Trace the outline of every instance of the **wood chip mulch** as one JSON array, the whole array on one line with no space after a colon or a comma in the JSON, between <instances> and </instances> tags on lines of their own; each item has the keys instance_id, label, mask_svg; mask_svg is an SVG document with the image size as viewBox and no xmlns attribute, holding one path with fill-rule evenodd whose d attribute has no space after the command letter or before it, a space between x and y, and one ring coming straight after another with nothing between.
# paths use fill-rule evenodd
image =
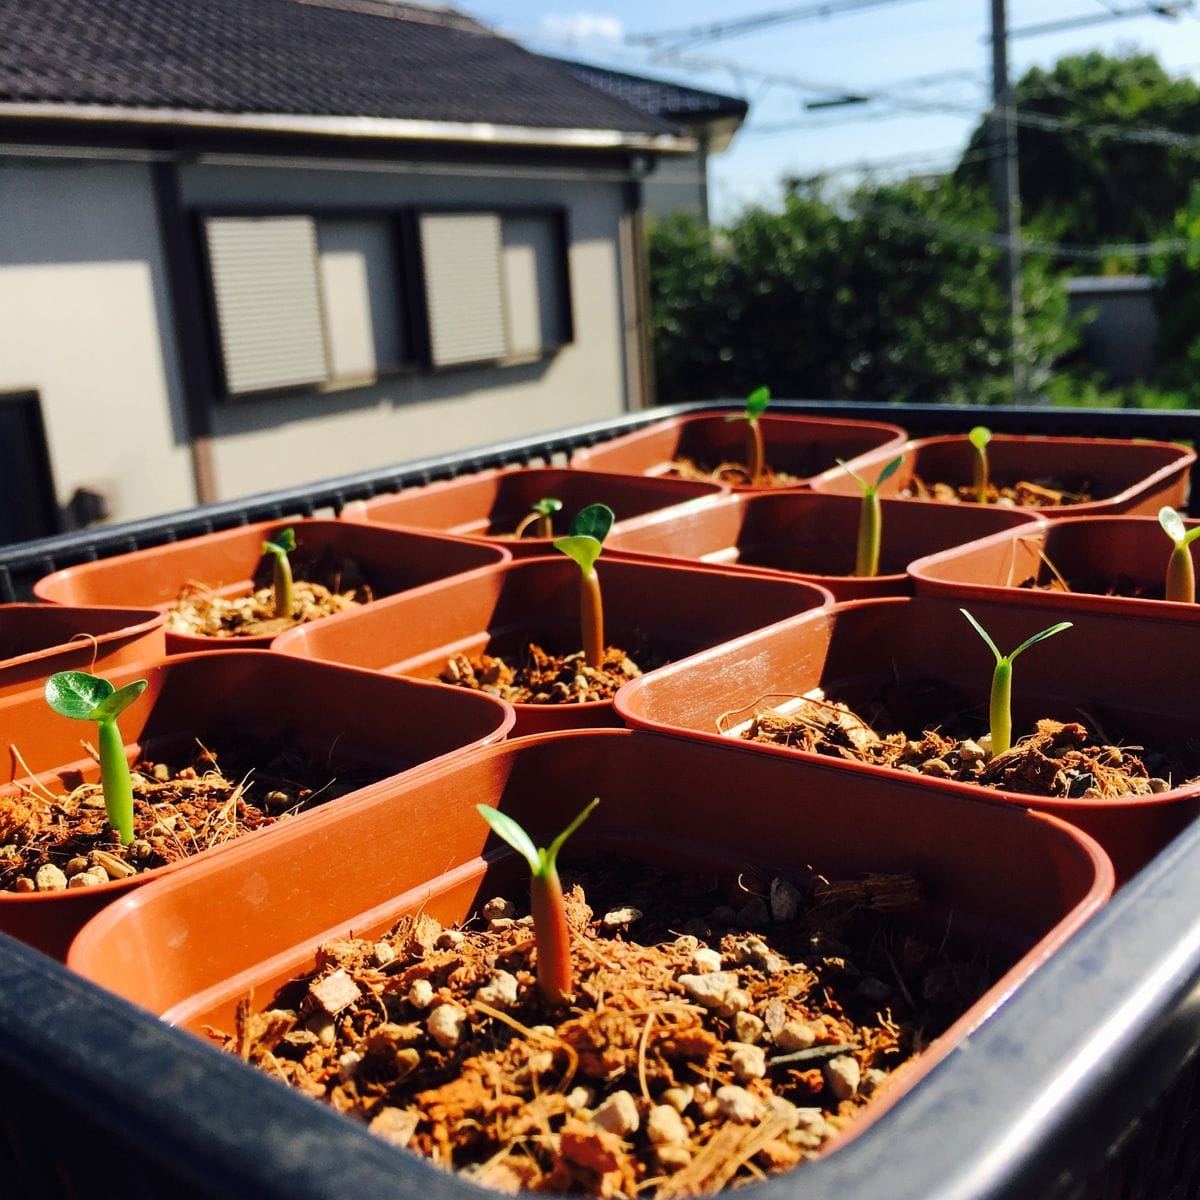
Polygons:
<instances>
[{"instance_id":1,"label":"wood chip mulch","mask_svg":"<svg viewBox=\"0 0 1200 1200\"><path fill-rule=\"evenodd\" d=\"M925 911L918 881L904 874L832 882L816 875L786 878L749 870L735 879L663 875L638 863L601 861L575 887L565 871L577 986L573 1004L550 1008L536 989L531 929L511 902L497 897L463 928L445 929L429 915L407 916L381 940L337 939L319 948L315 972L287 985L264 1012L242 1003L234 1032L214 1035L234 1054L367 1125L376 1134L490 1188L610 1196L696 1196L760 1180L814 1157L888 1083L891 1072L918 1053L972 1003L1002 970L991 945L964 951L947 932L945 913L926 922L929 938L916 934L913 914Z\"/></svg>"},{"instance_id":2,"label":"wood chip mulch","mask_svg":"<svg viewBox=\"0 0 1200 1200\"><path fill-rule=\"evenodd\" d=\"M705 482L713 482L733 486L749 486L753 484L748 465L739 461L725 461L712 466L684 458L672 460L666 473L668 477ZM765 466L755 487L785 487L794 486L802 482L801 477Z\"/></svg>"},{"instance_id":3,"label":"wood chip mulch","mask_svg":"<svg viewBox=\"0 0 1200 1200\"><path fill-rule=\"evenodd\" d=\"M660 659L650 663L643 657L641 667L621 648L609 647L599 668L588 666L581 651L565 654L552 654L531 641L518 660L485 654L476 656L458 655L451 658L438 677L442 682L485 692L513 703L564 704L611 700L621 686L652 666L662 665Z\"/></svg>"}]
</instances>

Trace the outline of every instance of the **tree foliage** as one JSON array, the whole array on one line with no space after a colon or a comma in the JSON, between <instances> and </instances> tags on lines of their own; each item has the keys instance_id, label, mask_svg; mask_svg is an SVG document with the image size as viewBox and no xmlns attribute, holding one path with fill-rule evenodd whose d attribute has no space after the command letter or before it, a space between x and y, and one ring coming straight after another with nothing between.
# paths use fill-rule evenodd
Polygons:
<instances>
[{"instance_id":1,"label":"tree foliage","mask_svg":"<svg viewBox=\"0 0 1200 1200\"><path fill-rule=\"evenodd\" d=\"M918 183L863 188L836 205L820 195L788 196L781 213L753 207L727 228L709 231L684 215L669 218L652 231L649 248L652 313L660 399L664 402L745 393L766 380L779 395L889 401L1000 402L1012 397L1007 306L996 281L998 266L990 204L976 190L946 181L933 187ZM1074 343L1063 292L1038 265L1029 263L1022 280L1028 317L1024 340L1025 372L1033 388L1046 379L1056 358Z\"/></svg>"},{"instance_id":2,"label":"tree foliage","mask_svg":"<svg viewBox=\"0 0 1200 1200\"><path fill-rule=\"evenodd\" d=\"M1018 154L1023 223L1071 244L1093 245L1117 241L1152 241L1170 226L1175 212L1187 202L1189 188L1200 162L1200 87L1189 78L1169 76L1152 54L1134 53L1115 57L1093 52L1061 58L1050 71L1035 66L1014 87L1015 110L1032 121L1045 117L1067 123L1067 129L1044 129L1021 124L1018 129ZM974 132L955 176L962 183L987 186L991 132L986 118ZM1196 142L1181 145L1174 139L1152 141L1164 129Z\"/></svg>"}]
</instances>

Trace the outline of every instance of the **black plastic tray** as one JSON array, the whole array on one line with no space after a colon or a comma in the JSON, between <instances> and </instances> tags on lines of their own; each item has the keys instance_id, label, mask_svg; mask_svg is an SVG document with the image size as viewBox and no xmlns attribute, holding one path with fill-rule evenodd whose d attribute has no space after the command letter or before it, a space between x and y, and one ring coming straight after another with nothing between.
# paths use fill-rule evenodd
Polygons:
<instances>
[{"instance_id":1,"label":"black plastic tray","mask_svg":"<svg viewBox=\"0 0 1200 1200\"><path fill-rule=\"evenodd\" d=\"M898 1105L840 1151L754 1189L754 1194L779 1200L927 1200L1183 1198L1200 1196L1200 1059L1200 824L1185 832ZM480 1190L393 1149L355 1125L79 978L40 954L0 936L0 1197L65 1200L98 1197L229 1200L338 1198L468 1200ZM41 573L82 560L240 523L337 507L349 499L503 463L545 461L660 417L701 407L679 406L531 440L137 523L0 548L0 581L21 592ZM897 419L914 433L956 432L982 422L997 430L1190 439L1200 434L1200 413L887 407L790 403L778 409Z\"/></svg>"}]
</instances>

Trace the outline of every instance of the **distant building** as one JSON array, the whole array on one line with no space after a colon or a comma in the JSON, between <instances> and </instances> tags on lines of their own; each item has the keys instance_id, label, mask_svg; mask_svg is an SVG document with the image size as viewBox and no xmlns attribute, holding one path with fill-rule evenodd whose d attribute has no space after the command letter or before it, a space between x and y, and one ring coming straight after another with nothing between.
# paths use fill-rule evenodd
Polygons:
<instances>
[{"instance_id":1,"label":"distant building","mask_svg":"<svg viewBox=\"0 0 1200 1200\"><path fill-rule=\"evenodd\" d=\"M567 60L560 60L575 77L648 114L668 120L695 139L696 148L692 153L659 159L652 173L642 182L643 206L648 215L661 216L677 211L690 212L708 224L710 217L707 168L709 156L726 150L748 114L749 105L744 99Z\"/></svg>"},{"instance_id":2,"label":"distant building","mask_svg":"<svg viewBox=\"0 0 1200 1200\"><path fill-rule=\"evenodd\" d=\"M13 431L4 453L46 463L52 513L76 496L77 520L101 513L127 519L616 415L651 399L640 241L639 182L659 156L692 155L697 145L673 120L630 105L451 10L380 0L0 0L0 391L36 392L1 429Z\"/></svg>"},{"instance_id":3,"label":"distant building","mask_svg":"<svg viewBox=\"0 0 1200 1200\"><path fill-rule=\"evenodd\" d=\"M1157 346L1159 330L1154 294L1155 282L1150 276L1079 276L1068 279L1065 283L1071 317L1085 316L1080 353L1085 360L1100 371L1109 385L1118 386L1153 380L1158 369Z\"/></svg>"}]
</instances>

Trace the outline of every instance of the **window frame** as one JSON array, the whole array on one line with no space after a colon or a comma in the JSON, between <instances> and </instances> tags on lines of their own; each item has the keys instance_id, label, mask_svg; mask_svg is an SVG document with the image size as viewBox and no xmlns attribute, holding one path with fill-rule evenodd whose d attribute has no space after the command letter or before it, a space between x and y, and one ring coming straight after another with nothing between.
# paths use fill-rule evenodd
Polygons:
<instances>
[{"instance_id":1,"label":"window frame","mask_svg":"<svg viewBox=\"0 0 1200 1200\"><path fill-rule=\"evenodd\" d=\"M523 365L547 360L575 342L576 329L571 295L569 214L565 205L463 203L386 206L331 204L284 205L248 203L195 205L188 210L198 277L202 286L205 339L213 372L213 403L237 406L262 400L338 394L357 390L393 379ZM229 391L221 340L215 287L204 222L212 219L308 217L319 227L322 220L377 220L386 224L391 235L392 257L389 267L396 281L404 361L368 377L330 378L322 382L267 388L236 393ZM434 364L420 232L421 215L466 215L474 213L496 215L503 225L505 218L545 220L550 222L555 286L554 301L561 337L556 343L531 351L460 363ZM324 289L319 293L323 320Z\"/></svg>"}]
</instances>

